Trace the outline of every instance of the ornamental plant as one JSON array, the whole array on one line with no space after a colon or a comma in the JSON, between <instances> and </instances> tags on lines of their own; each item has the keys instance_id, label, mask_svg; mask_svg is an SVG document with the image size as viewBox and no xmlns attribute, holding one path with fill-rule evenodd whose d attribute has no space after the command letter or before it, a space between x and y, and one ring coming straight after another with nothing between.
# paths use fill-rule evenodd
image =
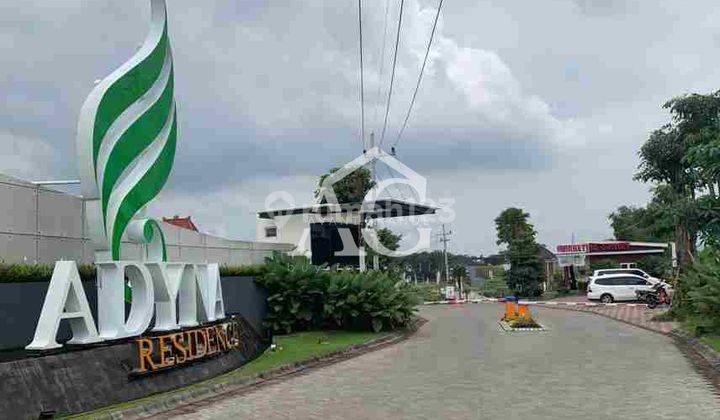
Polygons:
<instances>
[{"instance_id":1,"label":"ornamental plant","mask_svg":"<svg viewBox=\"0 0 720 420\"><path fill-rule=\"evenodd\" d=\"M540 328L540 325L530 316L518 316L507 322L513 328Z\"/></svg>"},{"instance_id":2,"label":"ornamental plant","mask_svg":"<svg viewBox=\"0 0 720 420\"><path fill-rule=\"evenodd\" d=\"M329 271L323 268L306 264L292 264L272 261L268 263L266 273L255 281L268 290L268 315L265 323L275 331L281 333L317 329L344 329L380 331L386 329L394 329L406 326L412 319L419 301L416 290L398 278L384 272Z\"/></svg>"}]
</instances>

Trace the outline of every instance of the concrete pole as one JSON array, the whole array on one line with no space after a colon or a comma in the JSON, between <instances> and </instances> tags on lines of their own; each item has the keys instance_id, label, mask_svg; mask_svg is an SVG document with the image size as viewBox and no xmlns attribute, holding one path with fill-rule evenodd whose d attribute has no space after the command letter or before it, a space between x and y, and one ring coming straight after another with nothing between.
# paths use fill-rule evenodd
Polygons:
<instances>
[{"instance_id":1,"label":"concrete pole","mask_svg":"<svg viewBox=\"0 0 720 420\"><path fill-rule=\"evenodd\" d=\"M448 262L447 247L447 243L449 240L448 238L447 240L445 226L443 223L442 227L442 231L443 251L444 255L445 273L445 279L446 283L449 283L449 269Z\"/></svg>"}]
</instances>

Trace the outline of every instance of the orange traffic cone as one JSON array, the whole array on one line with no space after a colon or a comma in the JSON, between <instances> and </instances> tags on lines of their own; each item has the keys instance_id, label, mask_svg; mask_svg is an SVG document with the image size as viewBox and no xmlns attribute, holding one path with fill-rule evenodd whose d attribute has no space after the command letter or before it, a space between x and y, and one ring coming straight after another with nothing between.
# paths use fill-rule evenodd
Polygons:
<instances>
[{"instance_id":1,"label":"orange traffic cone","mask_svg":"<svg viewBox=\"0 0 720 420\"><path fill-rule=\"evenodd\" d=\"M518 312L519 316L526 317L530 317L527 305L519 305L518 310Z\"/></svg>"}]
</instances>

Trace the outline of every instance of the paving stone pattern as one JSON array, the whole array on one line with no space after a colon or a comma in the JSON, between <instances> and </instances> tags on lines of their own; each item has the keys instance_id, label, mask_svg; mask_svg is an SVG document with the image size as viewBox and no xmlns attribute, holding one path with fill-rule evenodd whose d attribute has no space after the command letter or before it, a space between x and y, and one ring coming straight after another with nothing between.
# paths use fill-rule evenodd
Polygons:
<instances>
[{"instance_id":1,"label":"paving stone pattern","mask_svg":"<svg viewBox=\"0 0 720 420\"><path fill-rule=\"evenodd\" d=\"M666 311L666 308L648 309L646 305L642 304L617 304L615 305L581 306L575 306L579 310L592 312L635 325L658 332L665 334L669 333L679 325L675 322L662 322L652 321L652 317Z\"/></svg>"},{"instance_id":2,"label":"paving stone pattern","mask_svg":"<svg viewBox=\"0 0 720 420\"><path fill-rule=\"evenodd\" d=\"M255 390L209 403L180 407L165 416L192 419L368 419L398 418L403 419L495 419L709 419L720 418L720 399L668 337L591 314L534 307L532 311L548 332L509 333L500 331L497 323L503 308L497 304L471 305L441 305L421 308L421 315L429 320L414 337L402 343Z\"/></svg>"}]
</instances>

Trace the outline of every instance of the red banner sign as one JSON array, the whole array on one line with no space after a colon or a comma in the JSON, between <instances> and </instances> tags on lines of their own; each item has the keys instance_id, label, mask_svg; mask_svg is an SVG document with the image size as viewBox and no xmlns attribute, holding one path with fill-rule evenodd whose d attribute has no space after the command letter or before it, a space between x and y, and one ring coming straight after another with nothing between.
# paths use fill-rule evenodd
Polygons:
<instances>
[{"instance_id":1,"label":"red banner sign","mask_svg":"<svg viewBox=\"0 0 720 420\"><path fill-rule=\"evenodd\" d=\"M629 242L605 242L601 243L593 243L575 244L557 245L557 253L584 253L607 252L616 252L627 251L631 250Z\"/></svg>"},{"instance_id":2,"label":"red banner sign","mask_svg":"<svg viewBox=\"0 0 720 420\"><path fill-rule=\"evenodd\" d=\"M614 242L610 243L588 243L588 252L605 252L622 251L626 251L630 250L630 246L629 242Z\"/></svg>"},{"instance_id":3,"label":"red banner sign","mask_svg":"<svg viewBox=\"0 0 720 420\"><path fill-rule=\"evenodd\" d=\"M558 245L557 248L557 252L560 253L578 253L587 252L588 250L588 244L573 244L571 245Z\"/></svg>"}]
</instances>

